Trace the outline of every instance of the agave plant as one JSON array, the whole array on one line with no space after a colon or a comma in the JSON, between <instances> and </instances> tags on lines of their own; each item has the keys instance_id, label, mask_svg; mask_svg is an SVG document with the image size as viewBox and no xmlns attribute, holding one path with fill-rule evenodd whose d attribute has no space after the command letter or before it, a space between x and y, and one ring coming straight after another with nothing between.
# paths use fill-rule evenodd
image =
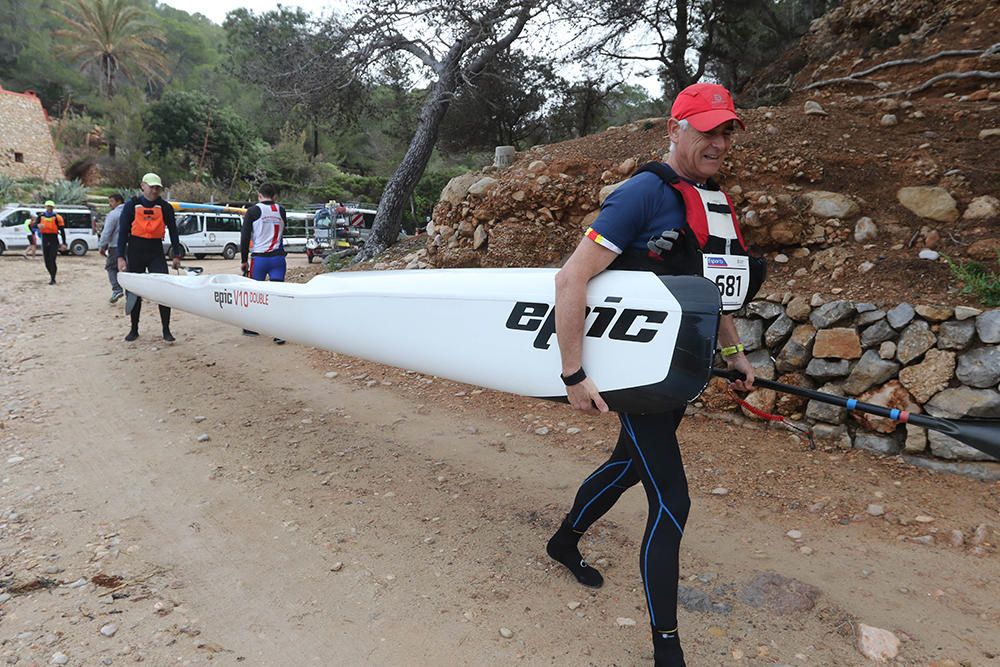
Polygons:
<instances>
[{"instance_id":1,"label":"agave plant","mask_svg":"<svg viewBox=\"0 0 1000 667\"><path fill-rule=\"evenodd\" d=\"M41 202L50 199L59 204L87 204L87 188L78 180L75 179L71 181L59 180L52 182L36 193L35 200Z\"/></svg>"}]
</instances>

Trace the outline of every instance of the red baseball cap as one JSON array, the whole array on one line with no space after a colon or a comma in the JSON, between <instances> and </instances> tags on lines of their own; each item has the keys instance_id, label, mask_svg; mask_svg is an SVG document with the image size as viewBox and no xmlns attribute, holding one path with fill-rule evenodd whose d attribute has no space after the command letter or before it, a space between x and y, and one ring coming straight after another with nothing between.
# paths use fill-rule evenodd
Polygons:
<instances>
[{"instance_id":1,"label":"red baseball cap","mask_svg":"<svg viewBox=\"0 0 1000 667\"><path fill-rule=\"evenodd\" d=\"M744 124L736 113L731 94L722 85L707 83L696 83L687 87L679 93L675 99L671 109L671 116L676 120L686 120L696 129L702 132L708 132L726 122L735 120L741 128L745 128Z\"/></svg>"}]
</instances>

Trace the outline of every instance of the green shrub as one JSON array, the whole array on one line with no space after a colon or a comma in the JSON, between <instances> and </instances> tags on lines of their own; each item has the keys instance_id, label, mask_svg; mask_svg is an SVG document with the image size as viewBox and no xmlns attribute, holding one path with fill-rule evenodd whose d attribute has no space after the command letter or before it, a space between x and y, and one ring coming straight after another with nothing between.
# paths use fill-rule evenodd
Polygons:
<instances>
[{"instance_id":1,"label":"green shrub","mask_svg":"<svg viewBox=\"0 0 1000 667\"><path fill-rule=\"evenodd\" d=\"M969 294L974 294L981 304L988 307L995 307L1000 306L1000 275L991 270L981 263L973 261L958 263L952 261L949 257L944 256L954 278L964 283L962 293ZM1000 253L998 253L998 263L1000 263Z\"/></svg>"},{"instance_id":2,"label":"green shrub","mask_svg":"<svg viewBox=\"0 0 1000 667\"><path fill-rule=\"evenodd\" d=\"M88 189L78 180L67 181L65 180L57 180L44 186L36 193L34 199L38 202L43 202L50 199L60 205L75 204L87 204L87 199Z\"/></svg>"},{"instance_id":3,"label":"green shrub","mask_svg":"<svg viewBox=\"0 0 1000 667\"><path fill-rule=\"evenodd\" d=\"M12 178L5 175L0 175L0 204L15 200L15 193L17 189L17 182Z\"/></svg>"}]
</instances>

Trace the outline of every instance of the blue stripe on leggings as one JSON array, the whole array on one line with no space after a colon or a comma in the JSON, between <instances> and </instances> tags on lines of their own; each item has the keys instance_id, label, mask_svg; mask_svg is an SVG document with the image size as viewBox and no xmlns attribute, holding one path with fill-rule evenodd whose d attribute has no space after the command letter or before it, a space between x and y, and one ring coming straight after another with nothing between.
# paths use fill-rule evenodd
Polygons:
<instances>
[{"instance_id":1,"label":"blue stripe on leggings","mask_svg":"<svg viewBox=\"0 0 1000 667\"><path fill-rule=\"evenodd\" d=\"M619 480L626 474L631 464L631 460L626 462L622 461L613 463L606 466L589 477L584 482L588 481L600 472L616 465L626 464L624 469L621 472L611 483L606 486L591 499L581 510L579 515L572 525L572 528L576 528L578 523L585 513L588 507L609 489L616 485Z\"/></svg>"},{"instance_id":2,"label":"blue stripe on leggings","mask_svg":"<svg viewBox=\"0 0 1000 667\"><path fill-rule=\"evenodd\" d=\"M683 530L672 513L663 501L661 493L652 475L645 457L640 447L627 414L621 414L622 423L633 442L646 470L651 483L657 495L659 508L644 551L643 564L643 579L650 615L651 623L655 628L656 622L649 587L648 567L649 561L648 552L653 540L653 536L659 524L660 518L663 512L668 515L683 537Z\"/></svg>"}]
</instances>

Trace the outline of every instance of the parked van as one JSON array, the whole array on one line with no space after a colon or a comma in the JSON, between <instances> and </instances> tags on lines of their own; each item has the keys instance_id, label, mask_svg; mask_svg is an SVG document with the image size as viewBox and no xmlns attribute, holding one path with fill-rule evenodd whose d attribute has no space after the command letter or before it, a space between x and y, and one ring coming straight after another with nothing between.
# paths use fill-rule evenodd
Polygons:
<instances>
[{"instance_id":1,"label":"parked van","mask_svg":"<svg viewBox=\"0 0 1000 667\"><path fill-rule=\"evenodd\" d=\"M194 255L198 260L209 254L220 254L226 259L233 259L238 255L240 246L242 219L241 215L230 213L177 213L176 218L180 243L185 255ZM169 236L165 241L165 249L169 248Z\"/></svg>"},{"instance_id":2,"label":"parked van","mask_svg":"<svg viewBox=\"0 0 1000 667\"><path fill-rule=\"evenodd\" d=\"M99 245L99 235L97 231L95 216L89 208L82 206L57 206L53 209L64 219L68 252L78 256L83 256L91 249L97 249ZM0 254L9 249L24 249L28 247L28 240L24 222L30 217L36 217L45 210L44 206L33 204L14 204L5 205L0 212Z\"/></svg>"}]
</instances>

